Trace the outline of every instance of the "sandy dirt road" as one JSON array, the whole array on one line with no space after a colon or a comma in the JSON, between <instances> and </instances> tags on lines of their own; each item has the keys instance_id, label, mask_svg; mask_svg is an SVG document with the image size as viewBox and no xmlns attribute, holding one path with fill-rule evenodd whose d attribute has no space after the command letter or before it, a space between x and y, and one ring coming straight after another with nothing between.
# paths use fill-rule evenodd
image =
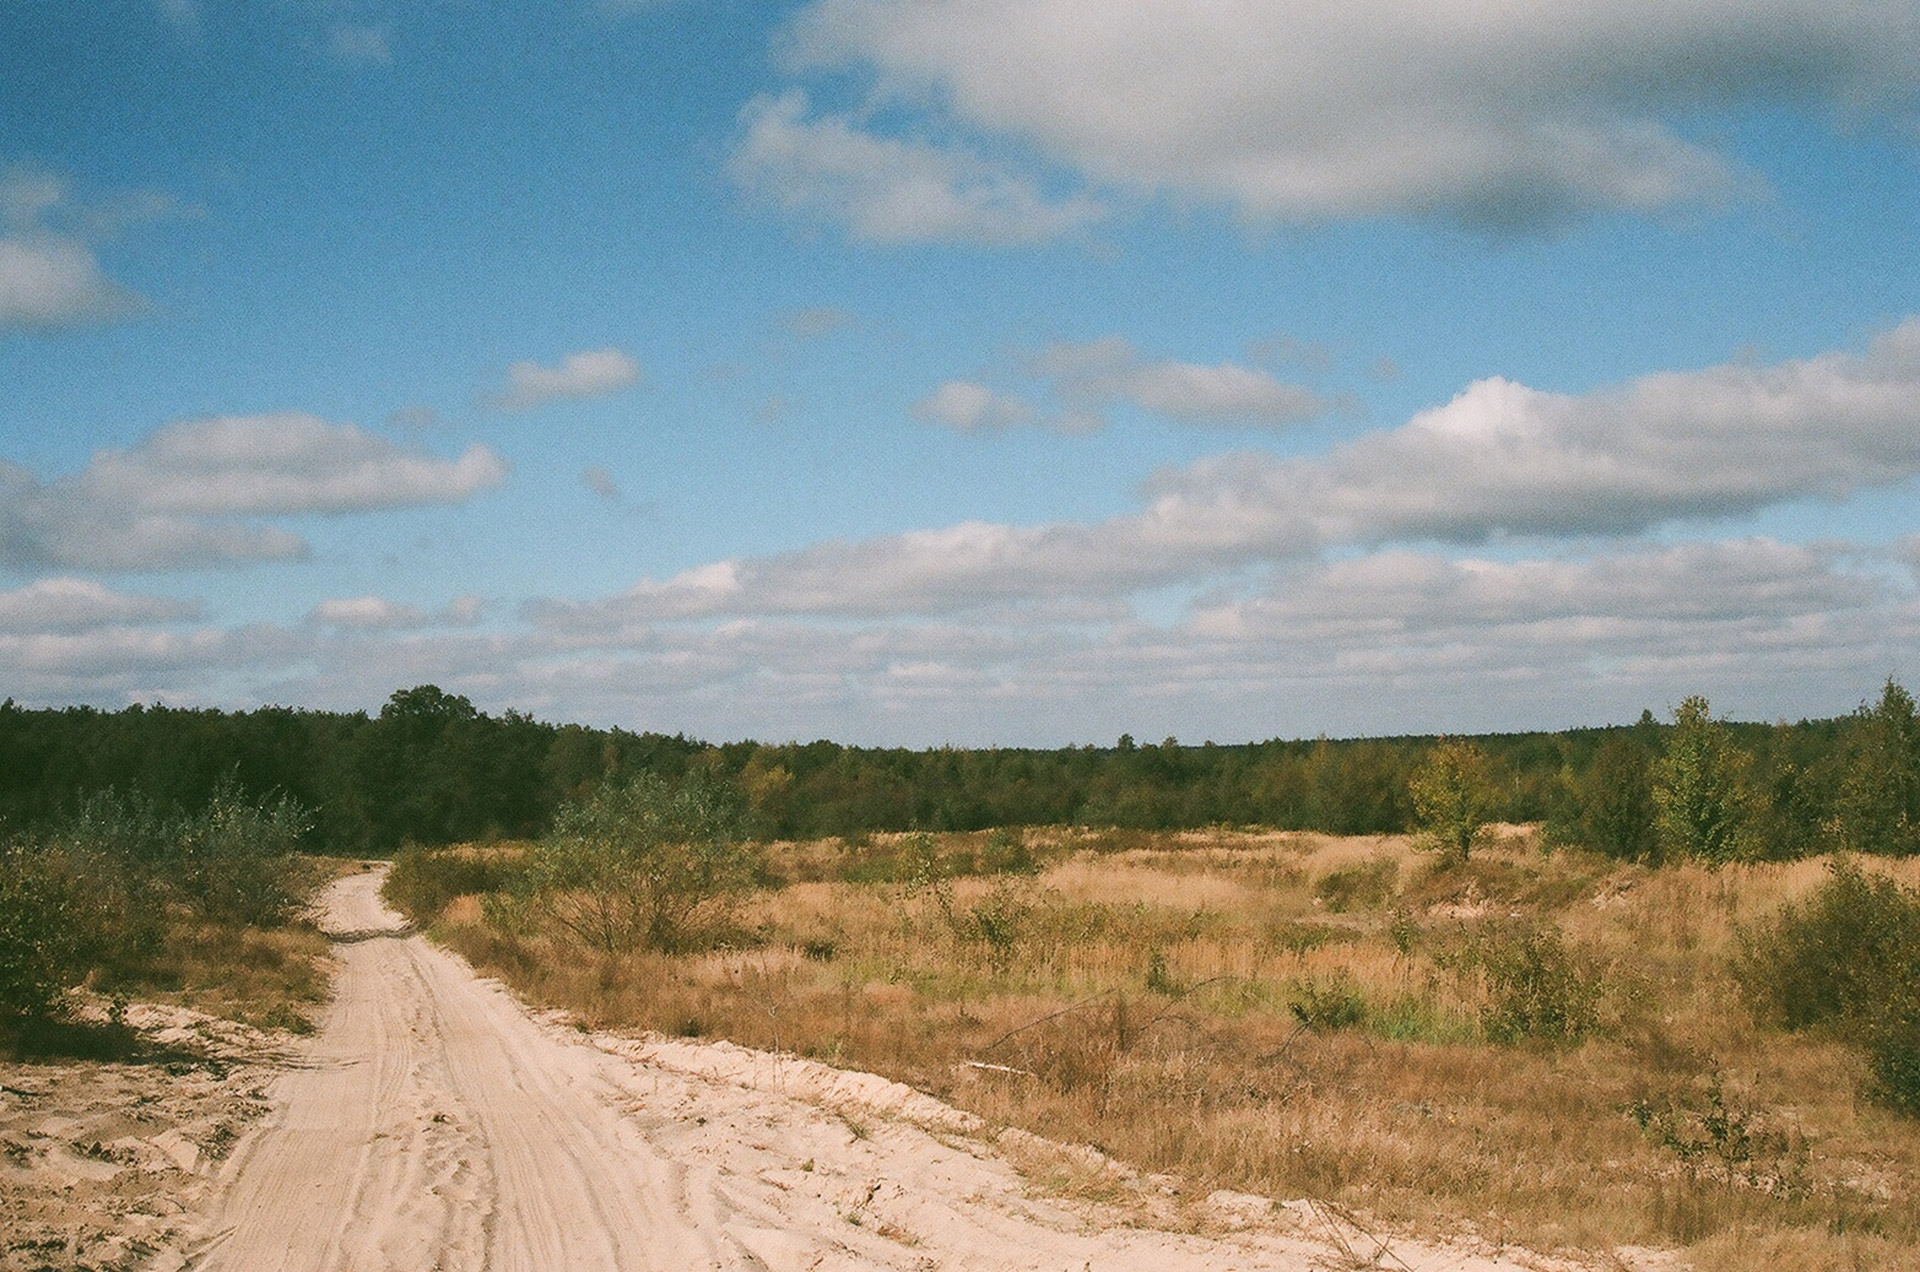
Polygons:
<instances>
[{"instance_id":1,"label":"sandy dirt road","mask_svg":"<svg viewBox=\"0 0 1920 1272\"><path fill-rule=\"evenodd\" d=\"M457 958L410 934L377 897L380 875L370 872L334 883L324 903L342 967L324 1029L268 1092L273 1108L227 1159L187 1265L206 1272L632 1269L1152 1269L1299 1269L1335 1266L1375 1245L1313 1206L1223 1195L1177 1207L1153 1181L1119 1181L1099 1203L1037 1196L1002 1153L1059 1151L1026 1137L994 1136L966 1114L885 1080L722 1044L593 1037L535 1017ZM1571 1266L1541 1259L1396 1242L1379 1265L1438 1270ZM1188 1226L1185 1233L1133 1225L1155 1210ZM1113 1170L1088 1153L1088 1171Z\"/></svg>"}]
</instances>

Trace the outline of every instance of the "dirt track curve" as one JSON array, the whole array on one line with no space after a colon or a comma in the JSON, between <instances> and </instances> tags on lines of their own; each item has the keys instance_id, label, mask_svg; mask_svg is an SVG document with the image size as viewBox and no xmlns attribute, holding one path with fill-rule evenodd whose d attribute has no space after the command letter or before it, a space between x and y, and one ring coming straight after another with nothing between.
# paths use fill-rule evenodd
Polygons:
<instances>
[{"instance_id":1,"label":"dirt track curve","mask_svg":"<svg viewBox=\"0 0 1920 1272\"><path fill-rule=\"evenodd\" d=\"M214 1203L187 1263L203 1272L361 1272L757 1269L1152 1269L1304 1269L1342 1258L1341 1240L1367 1255L1371 1243L1301 1202L1273 1208L1253 1198L1219 1197L1195 1210L1212 1236L1128 1226L1155 1193L1142 1185L1132 1209L1036 1197L969 1117L884 1080L724 1045L591 1037L536 1018L460 960L412 934L378 899L378 872L339 880L324 899L341 969L324 1029L271 1090L273 1109L225 1163ZM1381 1264L1426 1269L1541 1268L1541 1261L1397 1243Z\"/></svg>"}]
</instances>

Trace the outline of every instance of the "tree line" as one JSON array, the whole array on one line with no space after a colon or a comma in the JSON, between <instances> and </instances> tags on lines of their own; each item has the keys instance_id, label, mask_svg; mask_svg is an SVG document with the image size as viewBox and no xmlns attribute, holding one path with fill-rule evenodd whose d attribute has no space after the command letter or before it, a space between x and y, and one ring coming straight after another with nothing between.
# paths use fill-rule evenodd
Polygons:
<instances>
[{"instance_id":1,"label":"tree line","mask_svg":"<svg viewBox=\"0 0 1920 1272\"><path fill-rule=\"evenodd\" d=\"M113 790L169 817L205 809L218 789L244 800L288 799L306 813L302 847L327 854L386 854L405 846L544 836L562 809L641 776L723 782L738 791L754 834L775 839L1066 824L1164 830L1228 824L1352 833L1405 832L1417 822L1413 780L1441 738L1270 740L1232 745L1135 742L1053 748L867 748L830 743L727 743L541 721L514 710L494 717L431 684L398 690L375 715L271 708L237 712L162 707L31 709L0 703L0 833L35 833L70 822L94 794ZM1833 848L1903 854L1920 850L1920 728L1912 695L1894 681L1847 717L1765 725L1718 720L1704 699L1690 698L1664 720L1646 711L1635 725L1473 737L1488 819L1546 823L1550 839L1631 859L1658 861L1683 821L1711 858L1790 858Z\"/></svg>"}]
</instances>

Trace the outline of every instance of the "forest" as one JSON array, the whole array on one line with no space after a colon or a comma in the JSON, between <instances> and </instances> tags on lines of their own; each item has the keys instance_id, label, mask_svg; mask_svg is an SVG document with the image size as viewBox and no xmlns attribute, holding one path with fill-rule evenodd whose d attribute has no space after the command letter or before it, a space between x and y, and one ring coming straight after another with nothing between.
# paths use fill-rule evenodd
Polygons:
<instances>
[{"instance_id":1,"label":"forest","mask_svg":"<svg viewBox=\"0 0 1920 1272\"><path fill-rule=\"evenodd\" d=\"M287 800L304 812L301 848L329 855L388 855L402 847L539 837L562 806L637 775L719 778L741 794L758 838L799 839L910 830L959 831L1042 825L1167 830L1239 825L1353 834L1403 832L1415 821L1409 780L1439 739L1429 736L1186 744L1175 739L1055 748L863 748L828 741L712 744L682 736L550 723L513 710L494 717L430 683L396 691L375 715L268 707L242 712L161 707L31 709L0 703L0 835L38 834L71 821L91 796L110 790L167 817L197 813L222 789L252 802ZM1655 858L1655 769L1691 747L1689 763L1708 766L1727 824L1728 856L1784 860L1834 848L1900 855L1914 851L1920 819L1920 725L1910 693L1893 680L1844 718L1763 724L1722 721L1697 697L1662 720L1647 710L1635 725L1479 736L1470 741L1484 762L1485 816L1498 821L1544 823L1549 838L1631 860Z\"/></svg>"}]
</instances>

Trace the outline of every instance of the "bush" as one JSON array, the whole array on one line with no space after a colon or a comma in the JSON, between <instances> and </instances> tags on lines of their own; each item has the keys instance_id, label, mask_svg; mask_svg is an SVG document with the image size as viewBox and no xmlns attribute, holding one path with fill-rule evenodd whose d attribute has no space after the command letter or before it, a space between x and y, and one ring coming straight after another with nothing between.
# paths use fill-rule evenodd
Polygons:
<instances>
[{"instance_id":1,"label":"bush","mask_svg":"<svg viewBox=\"0 0 1920 1272\"><path fill-rule=\"evenodd\" d=\"M246 801L232 782L222 781L204 808L174 825L167 876L174 889L203 916L243 924L269 925L284 920L299 903L303 889L292 853L311 822L299 805L284 795L276 800Z\"/></svg>"},{"instance_id":2,"label":"bush","mask_svg":"<svg viewBox=\"0 0 1920 1272\"><path fill-rule=\"evenodd\" d=\"M1506 1044L1529 1038L1568 1043L1586 1035L1596 1027L1603 980L1568 948L1558 929L1525 920L1490 923L1470 934L1464 943L1441 960L1466 976L1478 976L1488 997L1480 1018L1489 1039Z\"/></svg>"},{"instance_id":3,"label":"bush","mask_svg":"<svg viewBox=\"0 0 1920 1272\"><path fill-rule=\"evenodd\" d=\"M1289 1010L1302 1025L1320 1029L1338 1029L1362 1024L1368 1017L1367 1005L1364 997L1348 976L1340 974L1324 984L1316 981L1305 981L1296 986Z\"/></svg>"},{"instance_id":4,"label":"bush","mask_svg":"<svg viewBox=\"0 0 1920 1272\"><path fill-rule=\"evenodd\" d=\"M1399 864L1394 858L1382 855L1353 866L1331 872L1316 883L1313 894L1333 912L1340 913L1352 909L1371 909L1381 907L1393 896L1399 873Z\"/></svg>"},{"instance_id":5,"label":"bush","mask_svg":"<svg viewBox=\"0 0 1920 1272\"><path fill-rule=\"evenodd\" d=\"M82 979L91 968L85 932L86 918L74 884L59 853L34 845L15 843L0 847L0 1019L45 1019L56 1015L67 991Z\"/></svg>"},{"instance_id":6,"label":"bush","mask_svg":"<svg viewBox=\"0 0 1920 1272\"><path fill-rule=\"evenodd\" d=\"M564 806L556 816L553 830L528 853L526 881L535 909L594 948L611 955L643 947L669 951L686 947L723 918L731 902L752 885L757 873L757 851L746 838L741 804L733 790L697 773L676 784L651 773L604 786L585 801Z\"/></svg>"},{"instance_id":7,"label":"bush","mask_svg":"<svg viewBox=\"0 0 1920 1272\"><path fill-rule=\"evenodd\" d=\"M1746 935L1736 971L1757 1012L1790 1030L1827 1028L1865 1053L1878 1098L1908 1114L1920 1115L1920 895L1887 877L1863 875L1850 861L1834 861L1829 878L1802 906L1786 906L1771 924Z\"/></svg>"},{"instance_id":8,"label":"bush","mask_svg":"<svg viewBox=\"0 0 1920 1272\"><path fill-rule=\"evenodd\" d=\"M1654 766L1652 794L1659 848L1668 857L1688 857L1713 865L1756 855L1752 824L1755 799L1750 783L1751 757L1736 745L1726 725L1713 717L1707 698L1698 695L1687 697L1677 709L1666 750Z\"/></svg>"},{"instance_id":9,"label":"bush","mask_svg":"<svg viewBox=\"0 0 1920 1272\"><path fill-rule=\"evenodd\" d=\"M1029 847L1024 831L1018 828L1002 827L991 831L978 861L981 873L996 874L1034 874L1039 872L1041 866Z\"/></svg>"},{"instance_id":10,"label":"bush","mask_svg":"<svg viewBox=\"0 0 1920 1272\"><path fill-rule=\"evenodd\" d=\"M464 895L484 895L513 888L522 872L516 862L509 862L496 855L483 857L470 852L409 846L398 852L382 888L382 896L416 923L433 923L453 900Z\"/></svg>"}]
</instances>

